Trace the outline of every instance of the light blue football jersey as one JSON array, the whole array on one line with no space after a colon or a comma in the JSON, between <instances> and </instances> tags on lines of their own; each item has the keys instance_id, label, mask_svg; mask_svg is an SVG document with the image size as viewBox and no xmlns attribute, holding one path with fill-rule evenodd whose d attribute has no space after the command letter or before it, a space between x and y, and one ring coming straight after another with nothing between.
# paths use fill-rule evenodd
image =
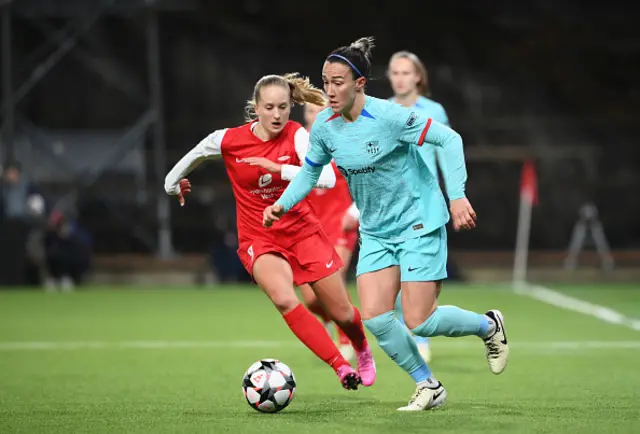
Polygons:
<instances>
[{"instance_id":1,"label":"light blue football jersey","mask_svg":"<svg viewBox=\"0 0 640 434\"><path fill-rule=\"evenodd\" d=\"M443 106L439 103L424 96L420 95L412 108L420 113L424 116L439 122L447 126L450 126L449 120L446 112ZM431 146L423 146L417 148L419 153L424 159L431 173L437 178L437 160L442 160L442 148ZM389 98L390 101L395 102L393 98Z\"/></svg>"},{"instance_id":2,"label":"light blue football jersey","mask_svg":"<svg viewBox=\"0 0 640 434\"><path fill-rule=\"evenodd\" d=\"M364 109L354 122L347 122L340 116L327 109L319 113L311 129L310 148L301 171L277 202L287 210L305 197L311 189L323 166L335 159L338 168L347 180L351 194L360 212L360 231L364 234L394 241L400 241L425 235L448 223L449 215L444 198L436 179L430 173L423 159L415 152L411 152L412 146L443 146L447 180L447 190L452 199L464 197L466 174L461 138L455 131L417 112L386 100L366 96Z\"/></svg>"}]
</instances>

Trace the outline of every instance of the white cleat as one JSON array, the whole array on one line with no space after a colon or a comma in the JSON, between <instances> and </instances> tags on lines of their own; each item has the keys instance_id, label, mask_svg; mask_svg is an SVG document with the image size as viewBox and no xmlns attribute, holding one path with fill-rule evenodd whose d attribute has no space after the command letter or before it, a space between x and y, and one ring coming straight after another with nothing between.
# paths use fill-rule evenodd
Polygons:
<instances>
[{"instance_id":1,"label":"white cleat","mask_svg":"<svg viewBox=\"0 0 640 434\"><path fill-rule=\"evenodd\" d=\"M493 374L497 375L503 372L507 365L509 354L509 349L504 324L504 318L499 310L490 310L485 315L495 322L496 327L495 331L490 337L483 339L486 347L486 352L489 368Z\"/></svg>"},{"instance_id":2,"label":"white cleat","mask_svg":"<svg viewBox=\"0 0 640 434\"><path fill-rule=\"evenodd\" d=\"M430 384L426 386L422 385L418 386L407 406L398 408L397 411L420 411L432 409L443 405L447 397L447 392L439 381L430 379L429 382Z\"/></svg>"},{"instance_id":3,"label":"white cleat","mask_svg":"<svg viewBox=\"0 0 640 434\"><path fill-rule=\"evenodd\" d=\"M340 344L338 348L341 354L345 360L350 361L354 359L356 354L354 348L350 345L352 344Z\"/></svg>"},{"instance_id":4,"label":"white cleat","mask_svg":"<svg viewBox=\"0 0 640 434\"><path fill-rule=\"evenodd\" d=\"M430 346L428 342L420 342L422 343L417 343L418 350L423 359L428 364L431 360L431 353Z\"/></svg>"}]
</instances>

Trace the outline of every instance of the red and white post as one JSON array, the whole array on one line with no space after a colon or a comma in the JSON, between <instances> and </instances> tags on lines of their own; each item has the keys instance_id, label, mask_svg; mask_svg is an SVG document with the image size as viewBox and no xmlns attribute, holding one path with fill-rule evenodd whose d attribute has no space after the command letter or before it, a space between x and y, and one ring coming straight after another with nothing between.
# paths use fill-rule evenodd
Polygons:
<instances>
[{"instance_id":1,"label":"red and white post","mask_svg":"<svg viewBox=\"0 0 640 434\"><path fill-rule=\"evenodd\" d=\"M519 212L515 253L513 275L513 285L517 288L524 286L526 282L527 266L532 213L533 206L538 203L537 179L536 174L534 161L528 161L523 164L521 175Z\"/></svg>"}]
</instances>

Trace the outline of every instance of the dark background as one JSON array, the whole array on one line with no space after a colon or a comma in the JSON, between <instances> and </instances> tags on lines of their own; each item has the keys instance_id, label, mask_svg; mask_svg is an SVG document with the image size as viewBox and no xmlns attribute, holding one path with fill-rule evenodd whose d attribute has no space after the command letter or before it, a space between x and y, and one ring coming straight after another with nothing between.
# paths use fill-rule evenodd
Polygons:
<instances>
[{"instance_id":1,"label":"dark background","mask_svg":"<svg viewBox=\"0 0 640 434\"><path fill-rule=\"evenodd\" d=\"M404 49L413 51L427 64L434 99L445 105L452 125L464 138L469 168L468 195L479 216L478 229L466 235L452 235L451 249L512 250L515 242L522 161L532 158L537 167L540 201L533 214L531 249L563 250L567 247L581 204L595 202L612 249L640 248L640 153L638 146L640 115L640 42L637 7L630 4L541 1L521 2L413 1L323 2L238 0L177 2L114 2L15 107L12 138L3 140L3 156L18 155L30 177L40 184L52 202L64 199L93 234L96 253L138 252L153 253L158 247L158 202L164 196L162 181L170 166L211 130L242 124L243 108L255 83L263 74L299 71L319 86L322 61L332 49L366 35L375 35L374 76L367 91L373 96L388 97L392 94L384 74L391 53ZM100 1L18 1L5 3L3 13L11 15L11 84L14 92L59 45L49 43L42 29L62 29L71 22L86 24ZM184 210L171 201L171 229L174 248L181 252L202 252L221 235L220 228L233 223L234 203L222 164L213 163L199 169L191 178L198 191ZM129 153L109 163L99 150L110 147L96 138L126 131L147 109L154 72L160 72L166 161L155 160L153 130L139 137L138 161ZM160 69L150 67L148 27L152 14L157 15ZM55 136L60 134L72 136L82 129L82 153ZM90 177L91 162L102 169ZM83 171L76 167L81 159L87 160ZM293 117L301 121L299 108Z\"/></svg>"}]
</instances>

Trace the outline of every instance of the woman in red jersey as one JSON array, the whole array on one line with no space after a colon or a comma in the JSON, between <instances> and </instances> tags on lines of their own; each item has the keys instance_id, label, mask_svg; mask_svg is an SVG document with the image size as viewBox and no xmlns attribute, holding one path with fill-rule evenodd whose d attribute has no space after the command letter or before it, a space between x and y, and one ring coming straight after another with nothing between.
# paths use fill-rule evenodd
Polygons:
<instances>
[{"instance_id":1,"label":"woman in red jersey","mask_svg":"<svg viewBox=\"0 0 640 434\"><path fill-rule=\"evenodd\" d=\"M357 241L357 223L352 230L347 231L343 230L343 217L353 203L347 183L333 161L331 165L335 174L336 180L335 186L331 189L317 188L312 191L307 198L310 203L330 241L343 262L340 272L341 277L346 283L346 276ZM302 285L300 289L303 300L310 311L318 315L323 320L326 329L330 332L331 319L309 285ZM345 359L349 360L356 356L349 339L341 329L337 326L338 338L338 348ZM305 128L309 131L318 113L326 107L326 99L323 106L307 103L304 107Z\"/></svg>"},{"instance_id":2,"label":"woman in red jersey","mask_svg":"<svg viewBox=\"0 0 640 434\"><path fill-rule=\"evenodd\" d=\"M277 228L265 229L262 225L262 210L276 201L286 186L297 174L309 148L309 134L301 125L289 119L292 104L314 103L321 104L323 100L322 92L309 84L309 80L293 73L284 76L270 75L261 78L255 85L253 96L247 107L248 123L238 127L216 130L205 138L178 162L165 178L165 189L168 194L177 196L183 206L185 194L191 192L191 185L185 177L204 160L222 157L236 201L239 244L238 254L244 266L279 311L294 334L315 354L333 368L345 389L357 389L358 385L371 386L375 380L375 367L359 312L350 302L340 272L342 262L307 202L303 201L282 219ZM341 354L316 317L300 303L293 285L309 284L331 318L350 339L358 356L358 372L354 370ZM335 183L335 175L331 167L327 165L317 187L331 188Z\"/></svg>"}]
</instances>

